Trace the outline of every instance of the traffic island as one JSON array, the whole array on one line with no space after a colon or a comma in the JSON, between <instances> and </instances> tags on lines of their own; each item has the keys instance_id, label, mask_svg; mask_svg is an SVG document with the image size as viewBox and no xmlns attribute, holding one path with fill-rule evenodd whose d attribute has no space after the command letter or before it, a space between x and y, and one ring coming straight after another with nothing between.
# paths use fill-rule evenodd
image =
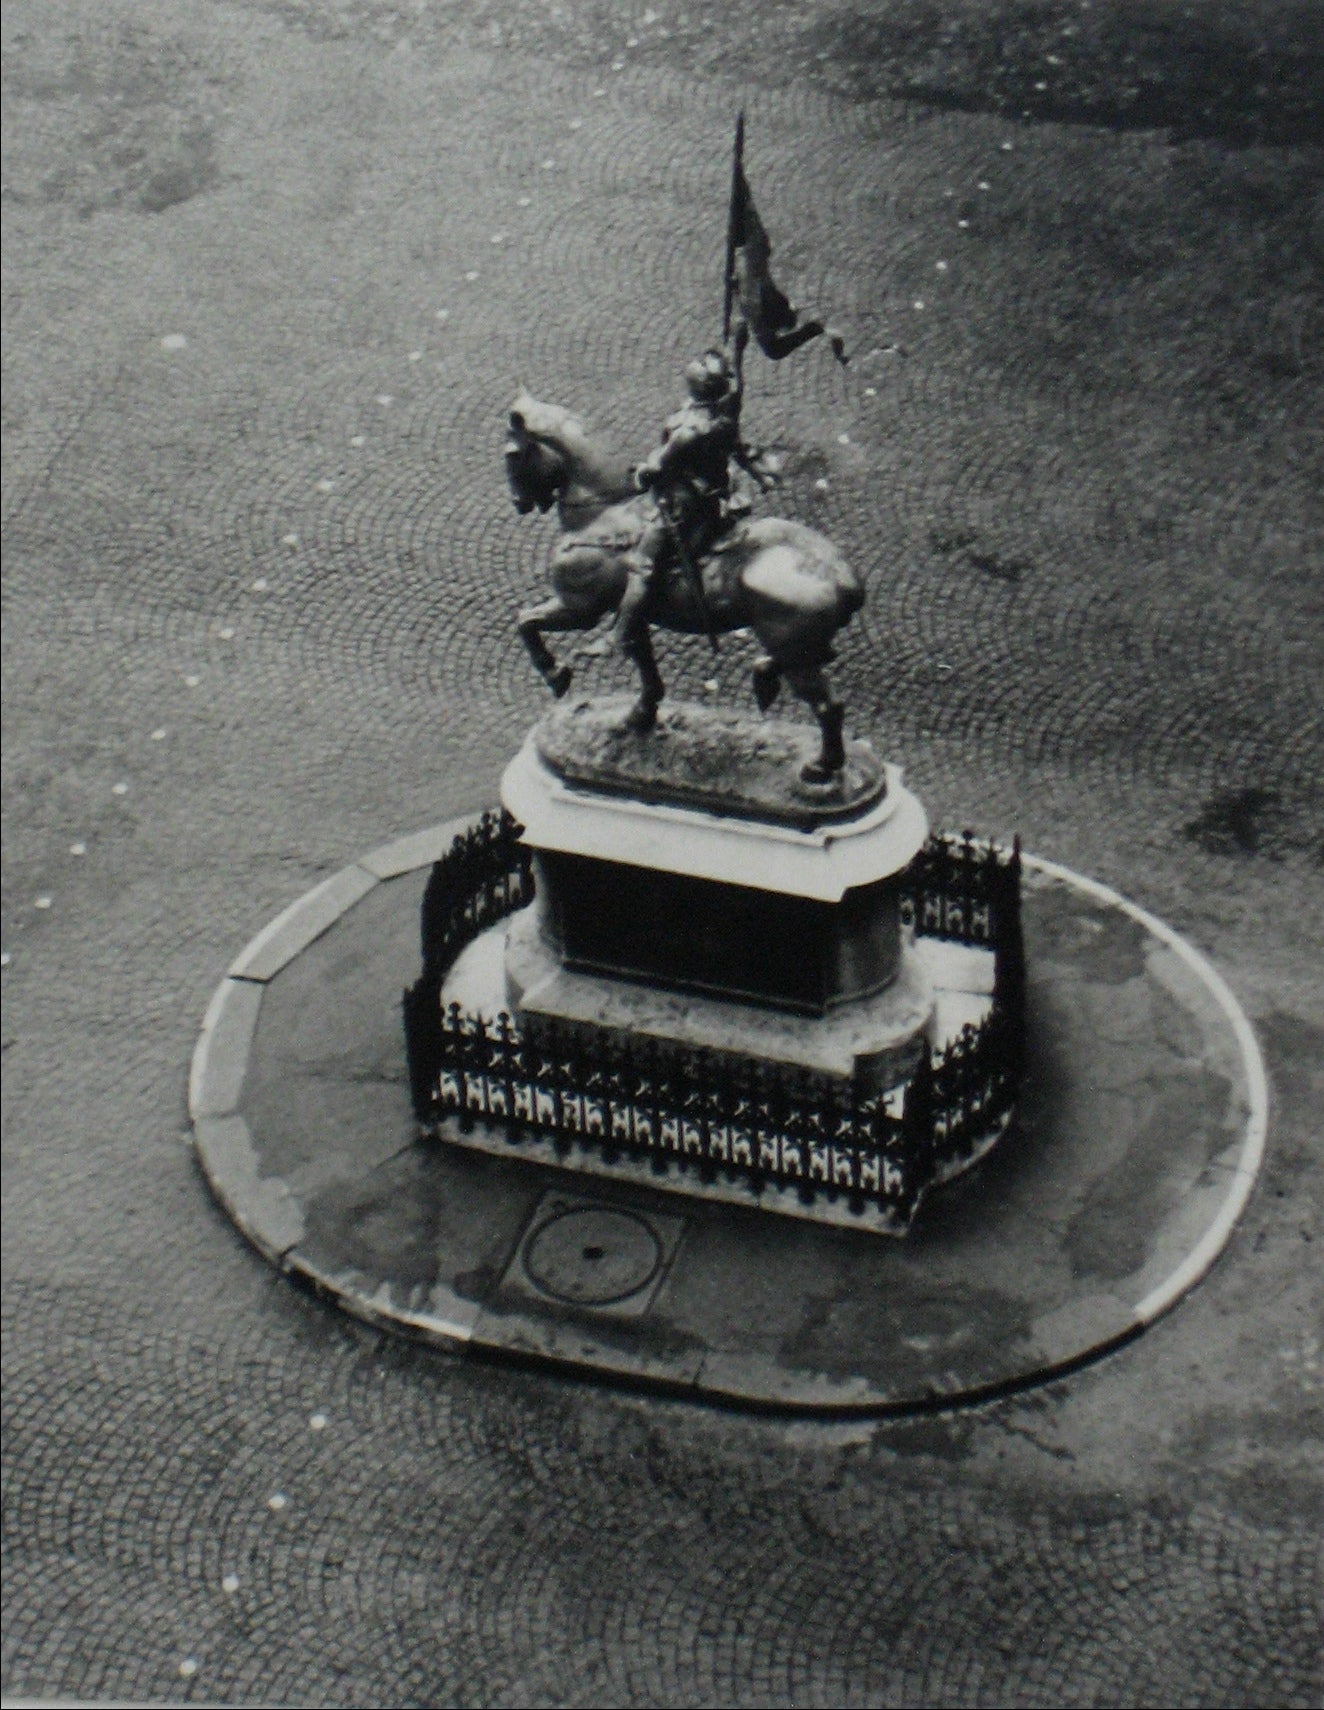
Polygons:
<instances>
[{"instance_id":1,"label":"traffic island","mask_svg":"<svg viewBox=\"0 0 1324 1710\"><path fill-rule=\"evenodd\" d=\"M1026 855L1020 864L1026 1046L1017 1102L1000 1143L961 1175L927 1193L901 1240L841 1221L822 1222L673 1190L662 1175L592 1176L492 1124L490 1148L458 1145L460 1114L419 1131L400 1022L400 993L417 978L419 908L433 867L476 822L440 826L373 852L302 897L244 950L214 997L195 1055L189 1095L199 1162L221 1205L269 1261L359 1318L459 1351L514 1358L721 1403L819 1413L902 1413L971 1402L1051 1379L1121 1345L1174 1304L1213 1264L1250 1192L1262 1155L1268 1099L1254 1033L1222 979L1202 956L1164 924L1098 883Z\"/></svg>"}]
</instances>

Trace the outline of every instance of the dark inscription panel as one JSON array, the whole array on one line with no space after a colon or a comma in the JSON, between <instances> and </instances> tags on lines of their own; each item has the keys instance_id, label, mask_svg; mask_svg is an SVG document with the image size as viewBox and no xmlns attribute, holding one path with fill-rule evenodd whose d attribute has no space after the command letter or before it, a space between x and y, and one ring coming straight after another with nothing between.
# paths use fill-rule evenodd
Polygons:
<instances>
[{"instance_id":1,"label":"dark inscription panel","mask_svg":"<svg viewBox=\"0 0 1324 1710\"><path fill-rule=\"evenodd\" d=\"M818 1014L845 1000L878 992L894 978L900 953L895 887L889 881L847 893L841 905L554 852L540 852L537 865L547 927L567 966Z\"/></svg>"}]
</instances>

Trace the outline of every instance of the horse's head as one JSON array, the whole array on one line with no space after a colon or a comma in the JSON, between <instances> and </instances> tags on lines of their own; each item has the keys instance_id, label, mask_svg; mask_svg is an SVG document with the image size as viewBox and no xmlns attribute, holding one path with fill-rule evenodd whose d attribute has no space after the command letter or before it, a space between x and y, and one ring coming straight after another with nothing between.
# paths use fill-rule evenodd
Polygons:
<instances>
[{"instance_id":1,"label":"horse's head","mask_svg":"<svg viewBox=\"0 0 1324 1710\"><path fill-rule=\"evenodd\" d=\"M535 508L542 512L549 510L565 488L570 472L570 455L566 441L567 423L572 431L579 426L568 413L556 406L544 405L522 391L511 405L504 455L507 479L516 509L526 515Z\"/></svg>"},{"instance_id":2,"label":"horse's head","mask_svg":"<svg viewBox=\"0 0 1324 1710\"><path fill-rule=\"evenodd\" d=\"M631 463L595 445L576 416L561 406L541 403L522 390L510 407L505 454L507 478L516 507L523 515L536 508L543 512L560 503L564 527L582 527L606 506L633 497L636 492Z\"/></svg>"}]
</instances>

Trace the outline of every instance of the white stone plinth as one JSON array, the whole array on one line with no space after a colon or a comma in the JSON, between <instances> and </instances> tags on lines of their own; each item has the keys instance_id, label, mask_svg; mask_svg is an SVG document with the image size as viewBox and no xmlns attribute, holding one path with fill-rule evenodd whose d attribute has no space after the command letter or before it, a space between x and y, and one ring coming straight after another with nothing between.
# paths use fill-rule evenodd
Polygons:
<instances>
[{"instance_id":1,"label":"white stone plinth","mask_svg":"<svg viewBox=\"0 0 1324 1710\"><path fill-rule=\"evenodd\" d=\"M530 737L506 769L500 791L505 808L525 826L525 841L534 848L838 904L846 891L877 882L903 870L927 840L928 824L922 804L902 785L900 768L888 764L886 796L857 819L829 822L808 830L572 788L542 761Z\"/></svg>"},{"instance_id":2,"label":"white stone plinth","mask_svg":"<svg viewBox=\"0 0 1324 1710\"><path fill-rule=\"evenodd\" d=\"M921 1039L934 1017L935 995L929 972L908 934L902 946L896 977L884 991L819 1017L806 1017L769 1007L656 989L637 981L609 979L564 968L540 932L536 903L507 922L504 959L505 1001L526 1021L542 1018L599 1031L752 1058L855 1084L867 1093L887 1090L913 1070Z\"/></svg>"}]
</instances>

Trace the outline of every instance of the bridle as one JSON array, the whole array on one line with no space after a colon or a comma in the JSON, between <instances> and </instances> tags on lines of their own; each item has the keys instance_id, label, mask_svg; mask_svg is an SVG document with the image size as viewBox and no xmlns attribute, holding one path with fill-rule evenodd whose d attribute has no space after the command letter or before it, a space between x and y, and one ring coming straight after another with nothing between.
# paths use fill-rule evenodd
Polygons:
<instances>
[{"instance_id":1,"label":"bridle","mask_svg":"<svg viewBox=\"0 0 1324 1710\"><path fill-rule=\"evenodd\" d=\"M552 453L556 467L555 477L550 486L552 500L562 512L571 515L577 512L599 512L603 507L603 497L591 493L579 498L564 497L569 481L566 451L552 436L529 427L527 422L519 431L527 441ZM520 449L512 436L507 443L507 452Z\"/></svg>"},{"instance_id":2,"label":"bridle","mask_svg":"<svg viewBox=\"0 0 1324 1710\"><path fill-rule=\"evenodd\" d=\"M564 455L548 436L539 433L525 425L517 430L512 429L507 438L505 453L508 466L530 448L535 446L553 453L554 473L547 478L542 468L538 468L536 479L538 498L531 502L539 504L541 508L550 508L551 504L560 502L560 492L567 480ZM517 431L525 442L522 446L515 437Z\"/></svg>"}]
</instances>

